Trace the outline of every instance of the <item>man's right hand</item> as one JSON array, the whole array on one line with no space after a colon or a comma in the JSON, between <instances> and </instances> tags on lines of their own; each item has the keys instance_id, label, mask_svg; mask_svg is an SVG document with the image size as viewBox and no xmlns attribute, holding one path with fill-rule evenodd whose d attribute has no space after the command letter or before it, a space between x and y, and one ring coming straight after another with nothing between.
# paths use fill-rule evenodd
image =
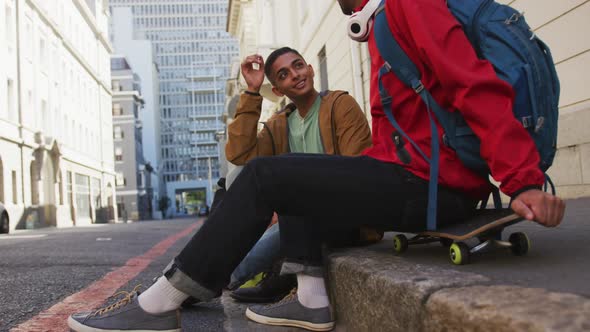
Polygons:
<instances>
[{"instance_id":1,"label":"man's right hand","mask_svg":"<svg viewBox=\"0 0 590 332\"><path fill-rule=\"evenodd\" d=\"M248 87L248 91L258 93L262 84L264 80L264 62L262 56L256 54L247 56L241 64L241 72L246 82ZM254 69L253 64L258 64L258 70Z\"/></svg>"},{"instance_id":2,"label":"man's right hand","mask_svg":"<svg viewBox=\"0 0 590 332\"><path fill-rule=\"evenodd\" d=\"M565 203L561 198L536 189L531 189L520 194L512 200L511 208L516 213L522 217L529 220L533 220L547 227L555 227L559 225L563 219L565 211Z\"/></svg>"}]
</instances>

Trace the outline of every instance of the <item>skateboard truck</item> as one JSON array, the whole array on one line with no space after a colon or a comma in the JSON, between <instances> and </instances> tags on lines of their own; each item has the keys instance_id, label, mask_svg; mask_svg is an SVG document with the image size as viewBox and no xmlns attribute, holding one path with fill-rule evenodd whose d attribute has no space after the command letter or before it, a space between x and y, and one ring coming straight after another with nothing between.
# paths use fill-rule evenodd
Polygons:
<instances>
[{"instance_id":1,"label":"skateboard truck","mask_svg":"<svg viewBox=\"0 0 590 332\"><path fill-rule=\"evenodd\" d=\"M436 242L440 242L443 246L449 248L449 257L452 263L458 265L467 264L473 254L486 252L495 248L509 248L514 255L519 256L525 255L530 248L530 241L526 234L522 232L512 233L507 241L503 241L501 236L503 229L511 225L522 221L522 218L505 209L500 212L496 210L490 210L485 212L466 223L451 226L434 231L421 232L417 234L409 239L403 234L398 234L393 237L394 251L399 254L403 253L407 250L409 245L424 244ZM479 241L479 243L470 247L465 241L476 237Z\"/></svg>"}]
</instances>

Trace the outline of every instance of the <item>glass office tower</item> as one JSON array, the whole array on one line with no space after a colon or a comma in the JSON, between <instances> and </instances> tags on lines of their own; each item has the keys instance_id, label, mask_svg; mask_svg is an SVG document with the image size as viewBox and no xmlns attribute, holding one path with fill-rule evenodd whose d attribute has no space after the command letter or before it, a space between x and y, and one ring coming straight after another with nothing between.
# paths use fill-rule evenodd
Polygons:
<instances>
[{"instance_id":1,"label":"glass office tower","mask_svg":"<svg viewBox=\"0 0 590 332\"><path fill-rule=\"evenodd\" d=\"M160 171L166 184L167 195L172 199L172 208L177 214L190 213L204 200L210 203L212 198L212 188L219 177L219 157L220 153L215 134L222 129L221 115L224 107L225 83L229 73L231 60L238 56L238 42L226 32L227 8L228 0L110 0L110 7L131 7L133 14L135 33L152 41L155 50L159 72L160 94L162 165Z\"/></svg>"}]
</instances>

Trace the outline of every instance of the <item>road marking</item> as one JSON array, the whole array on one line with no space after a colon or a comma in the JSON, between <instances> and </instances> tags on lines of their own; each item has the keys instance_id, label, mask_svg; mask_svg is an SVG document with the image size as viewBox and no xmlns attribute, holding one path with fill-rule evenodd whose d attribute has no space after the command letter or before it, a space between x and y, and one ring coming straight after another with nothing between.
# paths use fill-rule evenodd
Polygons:
<instances>
[{"instance_id":1,"label":"road marking","mask_svg":"<svg viewBox=\"0 0 590 332\"><path fill-rule=\"evenodd\" d=\"M107 274L102 278L94 282L83 290L69 296L62 301L56 304L27 321L10 330L12 332L37 332L68 331L67 320L70 314L83 311L90 311L104 303L109 296L126 284L144 270L153 260L162 255L175 243L182 238L190 234L201 225L203 221L200 221L186 228L182 231L168 237L157 244L148 251L142 255L129 259L126 264Z\"/></svg>"},{"instance_id":2,"label":"road marking","mask_svg":"<svg viewBox=\"0 0 590 332\"><path fill-rule=\"evenodd\" d=\"M113 239L111 238L102 238L98 237L100 238L96 238L96 241L110 241Z\"/></svg>"},{"instance_id":3,"label":"road marking","mask_svg":"<svg viewBox=\"0 0 590 332\"><path fill-rule=\"evenodd\" d=\"M0 240L10 240L23 239L40 238L45 237L48 235L46 234L38 234L34 235L14 235L0 236Z\"/></svg>"}]
</instances>

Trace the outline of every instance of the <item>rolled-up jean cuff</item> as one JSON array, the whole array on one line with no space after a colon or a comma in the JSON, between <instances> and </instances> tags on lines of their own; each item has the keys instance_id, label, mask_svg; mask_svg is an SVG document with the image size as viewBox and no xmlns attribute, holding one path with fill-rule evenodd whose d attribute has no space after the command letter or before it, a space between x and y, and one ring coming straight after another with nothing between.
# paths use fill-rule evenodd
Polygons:
<instances>
[{"instance_id":1,"label":"rolled-up jean cuff","mask_svg":"<svg viewBox=\"0 0 590 332\"><path fill-rule=\"evenodd\" d=\"M201 301L207 301L212 299L216 297L217 293L208 289L204 287L180 270L173 260L163 271L164 275L173 286L174 287L182 292L187 294Z\"/></svg>"},{"instance_id":2,"label":"rolled-up jean cuff","mask_svg":"<svg viewBox=\"0 0 590 332\"><path fill-rule=\"evenodd\" d=\"M285 261L282 265L280 275L287 274L295 274L300 273L311 276L318 277L324 277L324 270L323 266L304 265L300 263L292 262Z\"/></svg>"}]
</instances>

